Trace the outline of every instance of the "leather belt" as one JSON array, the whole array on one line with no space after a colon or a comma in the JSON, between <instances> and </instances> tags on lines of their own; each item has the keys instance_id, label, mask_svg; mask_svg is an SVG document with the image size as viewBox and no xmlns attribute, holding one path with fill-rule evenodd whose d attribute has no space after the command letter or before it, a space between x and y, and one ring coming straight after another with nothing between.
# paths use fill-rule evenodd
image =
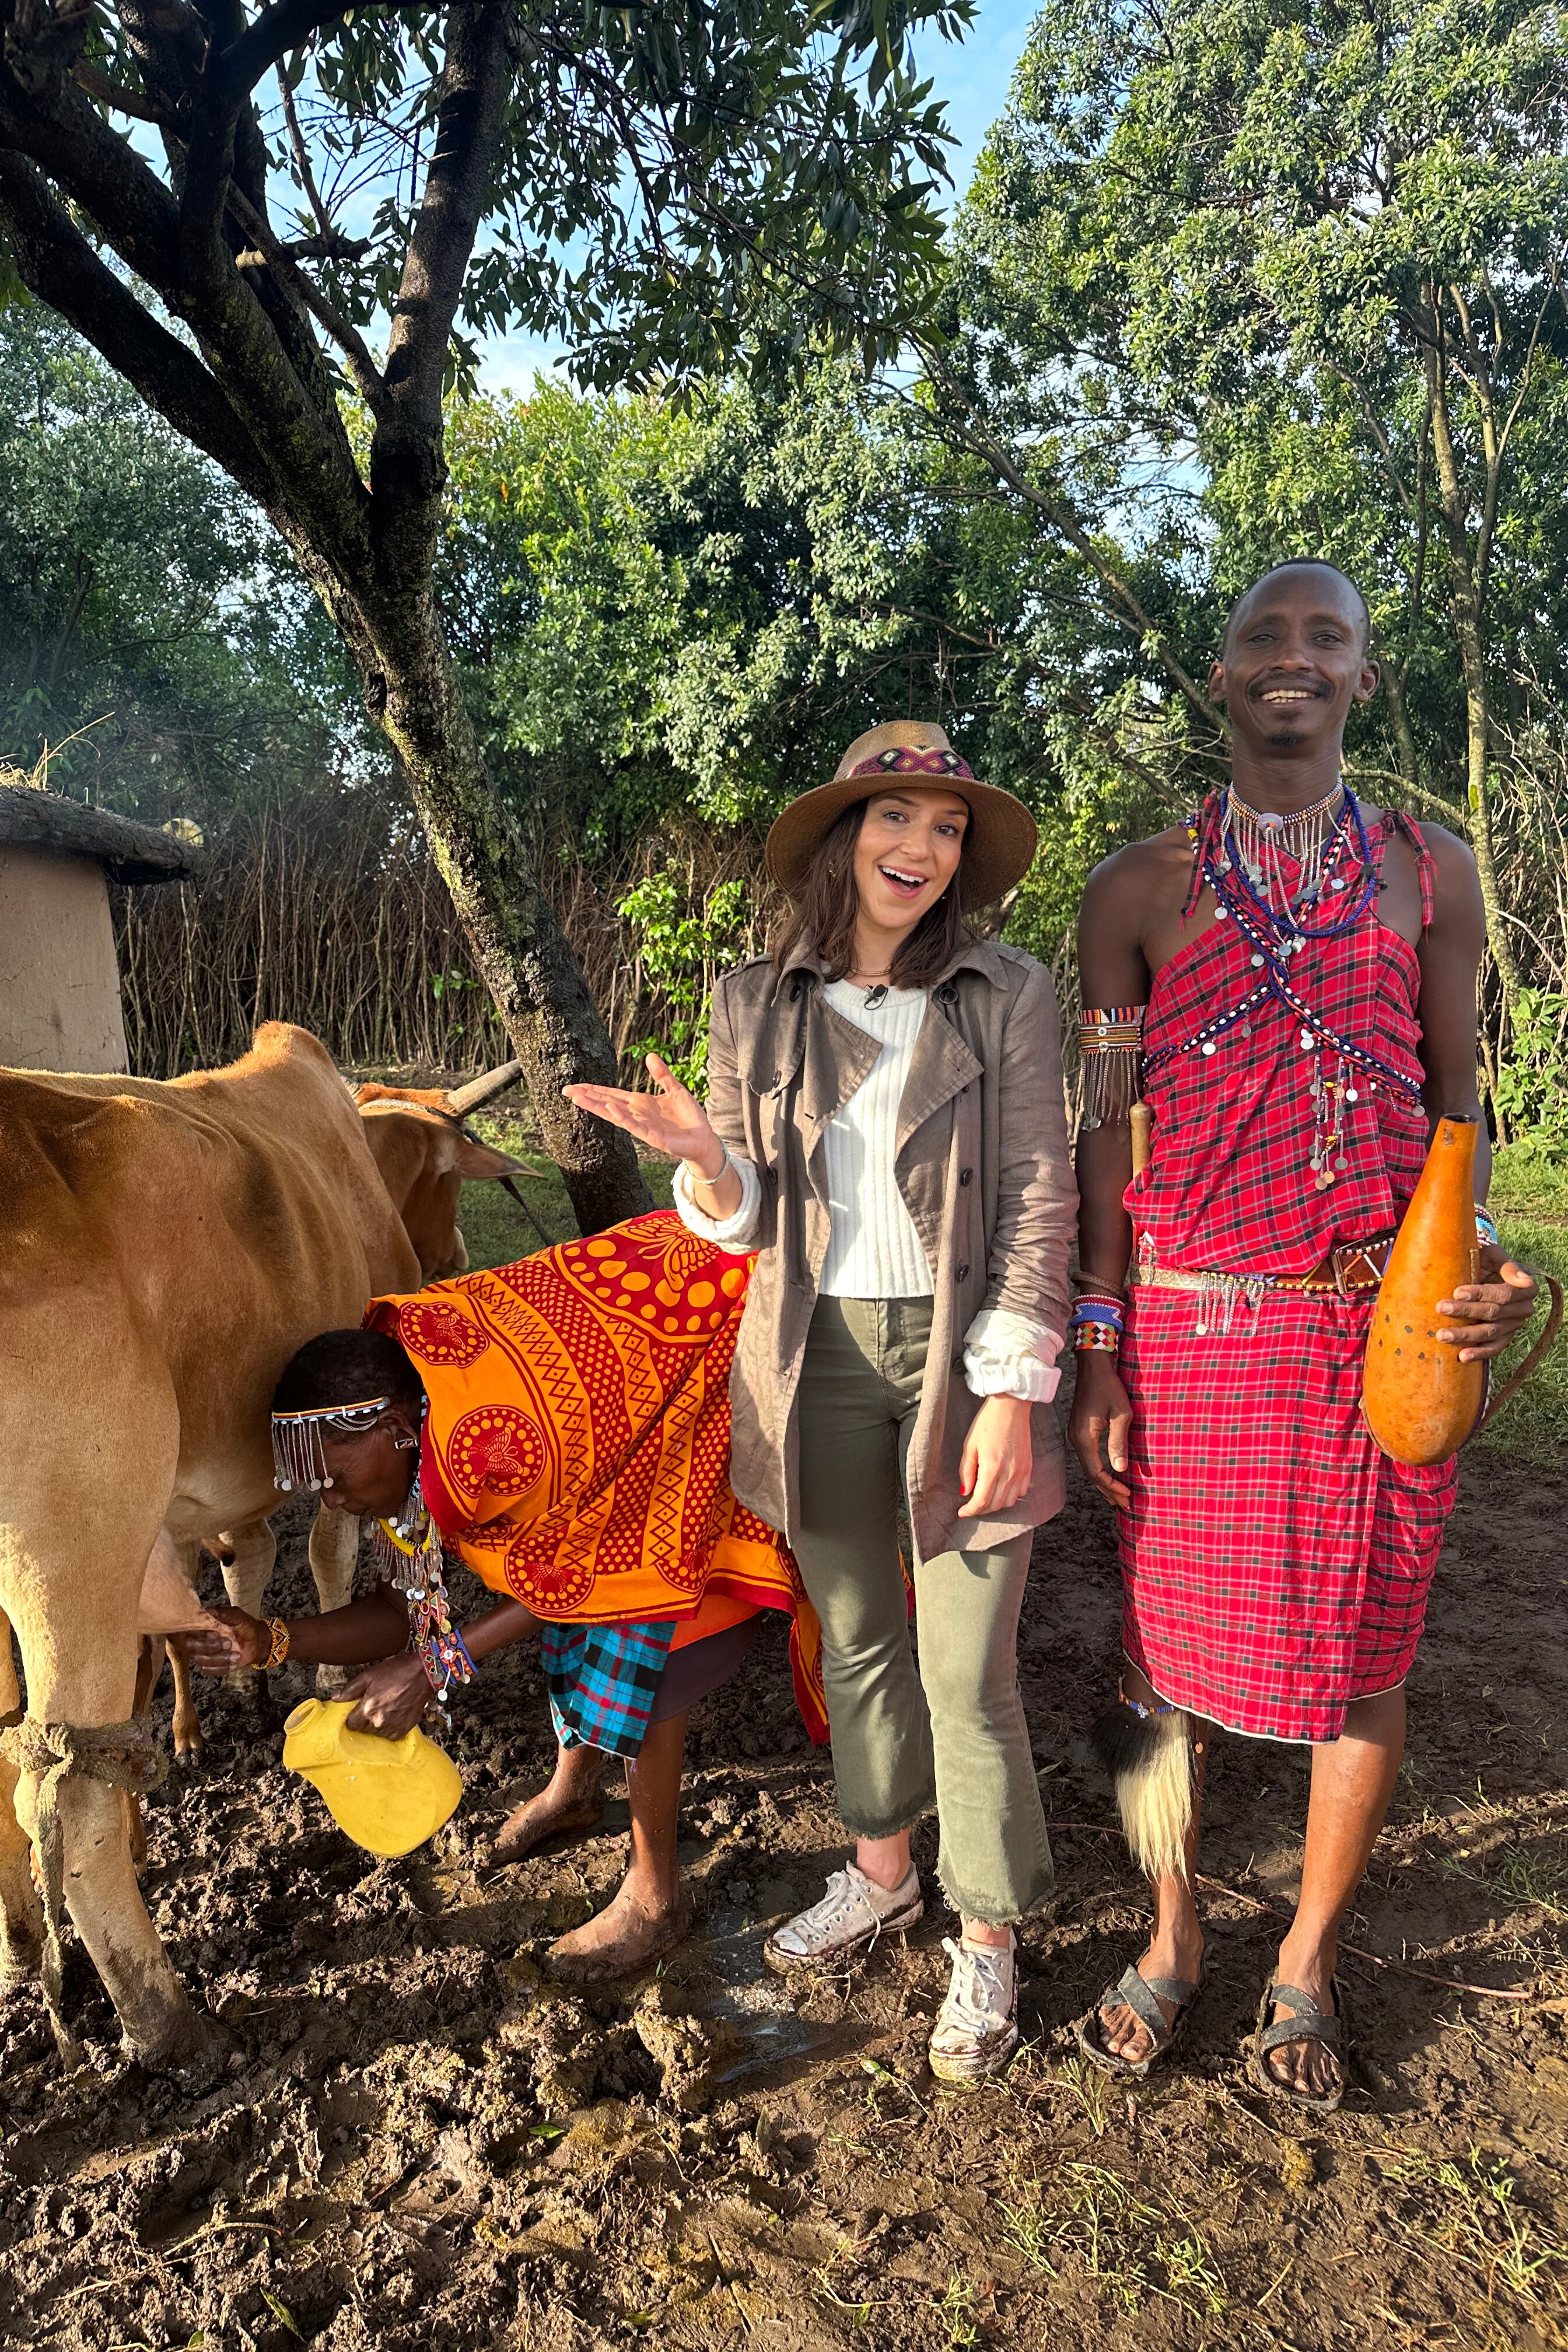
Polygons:
<instances>
[{"instance_id":1,"label":"leather belt","mask_svg":"<svg viewBox=\"0 0 1568 2352\"><path fill-rule=\"evenodd\" d=\"M1274 1276L1189 1269L1150 1263L1134 1263L1128 1277L1133 1286L1188 1291L1229 1288L1258 1295L1268 1292L1345 1296L1374 1290L1380 1286L1394 1235L1388 1234L1357 1243L1338 1245L1310 1273L1299 1276Z\"/></svg>"}]
</instances>

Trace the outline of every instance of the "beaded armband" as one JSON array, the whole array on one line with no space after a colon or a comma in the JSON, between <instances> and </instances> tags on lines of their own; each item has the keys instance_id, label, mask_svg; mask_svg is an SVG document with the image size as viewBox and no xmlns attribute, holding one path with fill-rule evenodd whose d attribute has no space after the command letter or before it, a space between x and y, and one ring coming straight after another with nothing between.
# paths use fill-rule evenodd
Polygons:
<instances>
[{"instance_id":1,"label":"beaded armband","mask_svg":"<svg viewBox=\"0 0 1568 2352\"><path fill-rule=\"evenodd\" d=\"M290 1642L286 1621L279 1617L265 1617L261 1622L268 1630L270 1640L269 1654L260 1663L264 1671L272 1669L283 1664L289 1654Z\"/></svg>"},{"instance_id":2,"label":"beaded armband","mask_svg":"<svg viewBox=\"0 0 1568 2352\"><path fill-rule=\"evenodd\" d=\"M1083 1008L1079 1017L1079 1047L1083 1074L1083 1125L1088 1129L1125 1122L1137 1097L1142 1066L1142 1039L1145 1005L1132 1005L1104 1008Z\"/></svg>"},{"instance_id":3,"label":"beaded armband","mask_svg":"<svg viewBox=\"0 0 1568 2352\"><path fill-rule=\"evenodd\" d=\"M1488 1211L1479 1203L1475 1205L1476 1235L1478 1243L1493 1246L1500 1246L1500 1237L1498 1227Z\"/></svg>"}]
</instances>

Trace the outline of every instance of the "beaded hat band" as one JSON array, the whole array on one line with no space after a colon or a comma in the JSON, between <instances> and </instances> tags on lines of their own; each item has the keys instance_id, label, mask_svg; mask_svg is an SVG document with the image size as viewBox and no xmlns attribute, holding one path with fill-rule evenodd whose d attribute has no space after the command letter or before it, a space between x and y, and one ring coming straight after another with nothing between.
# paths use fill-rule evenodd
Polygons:
<instances>
[{"instance_id":1,"label":"beaded hat band","mask_svg":"<svg viewBox=\"0 0 1568 2352\"><path fill-rule=\"evenodd\" d=\"M907 719L884 722L862 734L848 747L831 782L800 793L775 819L768 835L765 855L770 872L788 893L799 891L826 835L846 809L872 798L879 782L895 791L902 778L913 786L946 784L971 812L956 885L963 908L994 906L1021 880L1034 860L1038 832L1032 814L1015 795L975 778L938 723Z\"/></svg>"},{"instance_id":2,"label":"beaded hat band","mask_svg":"<svg viewBox=\"0 0 1568 2352\"><path fill-rule=\"evenodd\" d=\"M276 1487L284 1494L299 1489L315 1492L331 1486L322 1450L322 1434L338 1438L366 1433L381 1421L391 1402L390 1397L384 1395L355 1403L271 1414L271 1430Z\"/></svg>"}]
</instances>

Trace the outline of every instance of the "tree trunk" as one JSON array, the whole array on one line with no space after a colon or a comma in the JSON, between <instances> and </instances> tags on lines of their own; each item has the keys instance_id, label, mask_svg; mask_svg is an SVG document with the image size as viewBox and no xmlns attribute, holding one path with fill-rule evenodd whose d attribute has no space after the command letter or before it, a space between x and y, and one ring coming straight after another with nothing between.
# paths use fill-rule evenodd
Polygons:
<instances>
[{"instance_id":1,"label":"tree trunk","mask_svg":"<svg viewBox=\"0 0 1568 2352\"><path fill-rule=\"evenodd\" d=\"M1450 561L1451 604L1466 693L1468 831L1479 878L1489 948L1497 970L1510 1026L1521 981L1507 931L1497 879L1489 793L1489 695L1483 614L1468 532L1468 499L1452 436L1441 344L1441 320L1434 299L1426 360L1433 444L1444 529Z\"/></svg>"},{"instance_id":2,"label":"tree trunk","mask_svg":"<svg viewBox=\"0 0 1568 2352\"><path fill-rule=\"evenodd\" d=\"M560 1168L581 1232L589 1234L652 1206L629 1137L579 1112L562 1097L563 1085L578 1079L614 1085L617 1071L612 1043L555 915L539 886L517 827L493 792L431 600L421 594L399 611L360 619L374 656L357 630L350 636L365 676L367 701L401 759L418 815L481 972L524 1070L545 1150Z\"/></svg>"}]
</instances>

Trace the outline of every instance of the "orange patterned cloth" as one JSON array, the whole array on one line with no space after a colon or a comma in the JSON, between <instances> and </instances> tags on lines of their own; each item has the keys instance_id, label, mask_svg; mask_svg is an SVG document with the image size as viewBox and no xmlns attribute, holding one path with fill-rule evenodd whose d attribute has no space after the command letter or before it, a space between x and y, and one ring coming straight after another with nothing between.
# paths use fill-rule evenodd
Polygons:
<instances>
[{"instance_id":1,"label":"orange patterned cloth","mask_svg":"<svg viewBox=\"0 0 1568 2352\"><path fill-rule=\"evenodd\" d=\"M818 1625L783 1538L736 1502L729 1487L729 1380L752 1258L721 1251L690 1234L673 1212L660 1211L505 1265L372 1302L365 1322L398 1339L419 1371L429 1403L420 1484L445 1540L491 1590L516 1598L542 1618L565 1623L689 1618L710 1591L790 1612L795 1694L813 1738L826 1738Z\"/></svg>"}]
</instances>

